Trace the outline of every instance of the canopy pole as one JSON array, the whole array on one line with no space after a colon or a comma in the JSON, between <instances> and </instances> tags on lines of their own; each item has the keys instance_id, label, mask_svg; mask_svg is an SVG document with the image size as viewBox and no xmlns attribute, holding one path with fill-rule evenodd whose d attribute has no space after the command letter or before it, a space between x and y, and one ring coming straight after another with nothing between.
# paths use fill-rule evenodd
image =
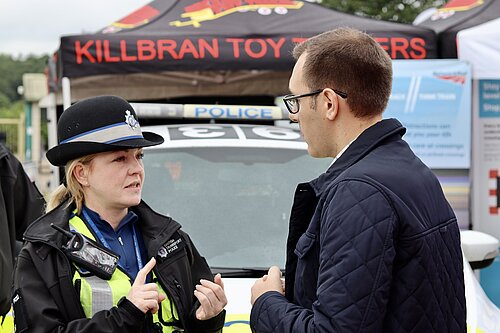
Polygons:
<instances>
[{"instance_id":1,"label":"canopy pole","mask_svg":"<svg viewBox=\"0 0 500 333\"><path fill-rule=\"evenodd\" d=\"M57 145L57 135L52 135L49 133L57 133L57 109L56 98L55 93L49 93L48 96L47 115L48 139L48 148L51 148ZM49 183L49 188L50 192L54 191L58 186L60 182L59 172L59 168L51 165L51 175Z\"/></svg>"},{"instance_id":2,"label":"canopy pole","mask_svg":"<svg viewBox=\"0 0 500 333\"><path fill-rule=\"evenodd\" d=\"M67 77L63 77L62 80L62 90L63 106L63 110L66 110L70 105L71 107L71 92L70 79Z\"/></svg>"}]
</instances>

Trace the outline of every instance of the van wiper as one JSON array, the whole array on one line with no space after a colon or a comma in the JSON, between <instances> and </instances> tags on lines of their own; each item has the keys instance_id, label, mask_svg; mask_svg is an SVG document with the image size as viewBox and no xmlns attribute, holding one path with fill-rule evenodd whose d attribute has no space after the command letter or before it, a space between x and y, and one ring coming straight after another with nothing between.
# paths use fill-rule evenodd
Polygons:
<instances>
[{"instance_id":1,"label":"van wiper","mask_svg":"<svg viewBox=\"0 0 500 333\"><path fill-rule=\"evenodd\" d=\"M224 277L259 278L268 273L269 267L211 267L212 274L220 273L224 279ZM284 276L284 269L281 269L282 272Z\"/></svg>"}]
</instances>

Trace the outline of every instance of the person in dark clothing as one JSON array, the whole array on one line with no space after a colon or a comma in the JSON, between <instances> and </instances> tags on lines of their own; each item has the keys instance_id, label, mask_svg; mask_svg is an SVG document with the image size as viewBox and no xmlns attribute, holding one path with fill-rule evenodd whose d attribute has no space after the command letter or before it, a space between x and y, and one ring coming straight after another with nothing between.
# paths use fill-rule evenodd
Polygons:
<instances>
[{"instance_id":1,"label":"person in dark clothing","mask_svg":"<svg viewBox=\"0 0 500 333\"><path fill-rule=\"evenodd\" d=\"M58 122L58 145L47 151L47 158L55 166L65 166L65 181L52 195L47 206L47 213L32 224L24 234L25 244L19 255L14 277L13 307L17 332L115 332L120 333L147 332L220 332L224 326L226 298L220 273L213 277L207 262L199 253L189 237L177 222L152 210L141 198L142 187L144 183L143 147L161 144L164 139L155 133L141 131L134 109L128 102L118 96L100 96L86 99L76 103L63 112ZM66 250L70 242L72 248L81 250L73 252Z\"/></svg>"},{"instance_id":2,"label":"person in dark clothing","mask_svg":"<svg viewBox=\"0 0 500 333\"><path fill-rule=\"evenodd\" d=\"M22 242L22 235L30 223L43 214L45 206L45 202L43 196L33 182L29 178L20 162L3 143L0 143L0 313L3 323L3 317L7 314L11 307L11 292L12 280L15 258L17 254L18 243Z\"/></svg>"},{"instance_id":3,"label":"person in dark clothing","mask_svg":"<svg viewBox=\"0 0 500 333\"><path fill-rule=\"evenodd\" d=\"M355 29L340 28L314 37L296 46L294 53L296 63L288 85L292 94L284 97L292 121L298 122L310 155L317 158L333 157L334 161L327 171L311 182L298 185L292 207L287 245L286 269L284 283L279 269L275 266L252 286L251 297L252 306L250 323L253 332L460 332L466 332L466 314L462 256L459 229L455 215L444 195L439 182L430 169L417 157L403 139L405 128L395 119L381 119L391 94L392 68L390 57L373 38Z\"/></svg>"}]
</instances>

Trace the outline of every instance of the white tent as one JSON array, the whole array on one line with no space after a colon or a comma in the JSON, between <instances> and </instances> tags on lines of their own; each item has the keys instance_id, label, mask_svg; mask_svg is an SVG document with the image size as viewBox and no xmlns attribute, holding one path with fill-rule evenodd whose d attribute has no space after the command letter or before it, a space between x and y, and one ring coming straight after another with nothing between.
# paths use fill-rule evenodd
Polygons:
<instances>
[{"instance_id":1,"label":"white tent","mask_svg":"<svg viewBox=\"0 0 500 333\"><path fill-rule=\"evenodd\" d=\"M472 90L472 120L473 124L472 161L472 214L473 228L500 238L500 33L500 19L495 19L474 27L460 31L457 35L458 55L461 60L466 60L471 64L473 81Z\"/></svg>"},{"instance_id":2,"label":"white tent","mask_svg":"<svg viewBox=\"0 0 500 333\"><path fill-rule=\"evenodd\" d=\"M460 31L457 35L458 53L458 58L469 62L473 66L473 79L500 79L500 18L498 18L474 27Z\"/></svg>"}]
</instances>

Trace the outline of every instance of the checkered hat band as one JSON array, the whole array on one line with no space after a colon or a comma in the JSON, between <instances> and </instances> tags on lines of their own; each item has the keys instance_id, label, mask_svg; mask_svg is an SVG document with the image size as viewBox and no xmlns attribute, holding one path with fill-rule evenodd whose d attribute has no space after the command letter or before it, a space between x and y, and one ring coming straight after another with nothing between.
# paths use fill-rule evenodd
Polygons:
<instances>
[{"instance_id":1,"label":"checkered hat band","mask_svg":"<svg viewBox=\"0 0 500 333\"><path fill-rule=\"evenodd\" d=\"M86 132L67 139L61 142L61 144L65 143L80 142L88 142L103 143L108 144L125 140L143 138L142 132L139 126L135 128L135 129L125 122L118 123L95 129L91 131Z\"/></svg>"}]
</instances>

